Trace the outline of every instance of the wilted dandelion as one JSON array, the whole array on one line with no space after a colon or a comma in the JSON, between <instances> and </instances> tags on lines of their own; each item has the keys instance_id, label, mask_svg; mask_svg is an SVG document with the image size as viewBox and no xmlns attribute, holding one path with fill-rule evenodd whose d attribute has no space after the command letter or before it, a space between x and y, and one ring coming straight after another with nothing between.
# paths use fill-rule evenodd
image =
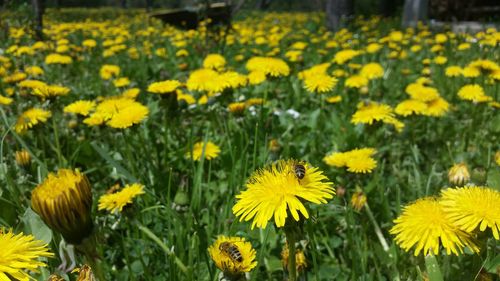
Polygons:
<instances>
[{"instance_id":1,"label":"wilted dandelion","mask_svg":"<svg viewBox=\"0 0 500 281\"><path fill-rule=\"evenodd\" d=\"M41 257L51 257L54 255L49 252L47 245L44 241L36 240L33 235L15 234L10 230L7 232L3 232L6 230L0 229L0 280L10 281L12 277L16 280L27 280L34 279L24 271L28 270L38 272L38 267L45 267L47 263L36 260Z\"/></svg>"}]
</instances>

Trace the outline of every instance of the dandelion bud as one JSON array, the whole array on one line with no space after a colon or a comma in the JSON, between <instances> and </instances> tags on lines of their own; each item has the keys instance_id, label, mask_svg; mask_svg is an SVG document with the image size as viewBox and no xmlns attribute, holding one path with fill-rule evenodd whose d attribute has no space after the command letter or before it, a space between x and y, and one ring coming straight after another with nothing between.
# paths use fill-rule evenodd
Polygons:
<instances>
[{"instance_id":1,"label":"dandelion bud","mask_svg":"<svg viewBox=\"0 0 500 281\"><path fill-rule=\"evenodd\" d=\"M307 261L303 250L299 249L297 249L295 254L296 258L296 268L297 272L302 273L306 269L307 265ZM289 252L288 245L287 246L286 244L281 253L281 259L283 267L283 268L288 269L289 256Z\"/></svg>"},{"instance_id":2,"label":"dandelion bud","mask_svg":"<svg viewBox=\"0 0 500 281\"><path fill-rule=\"evenodd\" d=\"M91 216L92 197L90 184L87 178L77 170L62 169L56 174L50 173L45 180L32 191L32 197L31 201L33 209L51 229L60 233L68 243L75 244L79 244L87 237L91 234L93 226Z\"/></svg>"},{"instance_id":3,"label":"dandelion bud","mask_svg":"<svg viewBox=\"0 0 500 281\"><path fill-rule=\"evenodd\" d=\"M271 139L268 144L268 147L271 152L275 152L275 153L279 151L281 148L281 147L277 139Z\"/></svg>"},{"instance_id":4,"label":"dandelion bud","mask_svg":"<svg viewBox=\"0 0 500 281\"><path fill-rule=\"evenodd\" d=\"M28 151L23 149L24 150L16 151L15 154L15 159L16 163L20 166L28 166L31 162L31 157Z\"/></svg>"},{"instance_id":5,"label":"dandelion bud","mask_svg":"<svg viewBox=\"0 0 500 281\"><path fill-rule=\"evenodd\" d=\"M346 188L344 186L340 186L340 185L336 187L336 194L339 198L343 198L346 192Z\"/></svg>"},{"instance_id":6,"label":"dandelion bud","mask_svg":"<svg viewBox=\"0 0 500 281\"><path fill-rule=\"evenodd\" d=\"M362 94L368 94L369 90L370 89L366 86L364 86L360 88L359 93Z\"/></svg>"},{"instance_id":7,"label":"dandelion bud","mask_svg":"<svg viewBox=\"0 0 500 281\"><path fill-rule=\"evenodd\" d=\"M51 274L47 280L48 281L65 281L65 279L60 276L56 274L52 274L52 276Z\"/></svg>"},{"instance_id":8,"label":"dandelion bud","mask_svg":"<svg viewBox=\"0 0 500 281\"><path fill-rule=\"evenodd\" d=\"M448 173L448 179L451 184L458 186L462 186L470 180L470 175L467 166L463 163L460 163L453 165L450 169Z\"/></svg>"},{"instance_id":9,"label":"dandelion bud","mask_svg":"<svg viewBox=\"0 0 500 281\"><path fill-rule=\"evenodd\" d=\"M357 191L352 195L351 200L351 204L354 209L359 212L364 206L366 204L367 200L367 198L365 194L361 191Z\"/></svg>"},{"instance_id":10,"label":"dandelion bud","mask_svg":"<svg viewBox=\"0 0 500 281\"><path fill-rule=\"evenodd\" d=\"M246 108L246 103L242 102L237 102L229 104L228 109L230 112L236 115L240 115L243 114L243 113Z\"/></svg>"}]
</instances>

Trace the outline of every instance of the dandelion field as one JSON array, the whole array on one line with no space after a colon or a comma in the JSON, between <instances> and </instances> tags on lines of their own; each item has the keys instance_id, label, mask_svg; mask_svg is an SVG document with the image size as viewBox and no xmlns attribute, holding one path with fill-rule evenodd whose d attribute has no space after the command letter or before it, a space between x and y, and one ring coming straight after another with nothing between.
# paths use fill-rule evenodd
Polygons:
<instances>
[{"instance_id":1,"label":"dandelion field","mask_svg":"<svg viewBox=\"0 0 500 281\"><path fill-rule=\"evenodd\" d=\"M473 35L433 30L424 25L402 30L394 19L356 18L348 28L334 33L326 30L322 13L249 13L233 21L231 29L214 28L204 22L197 30L176 29L149 17L142 11L107 14L98 10L49 10L45 17L45 41L36 41L27 25L10 25L6 39L0 42L0 250L0 280L27 280L28 276L42 280L77 280L73 267L80 268L80 280L90 280L89 266L98 280L498 280L500 272L500 114L500 31L491 28Z\"/></svg>"}]
</instances>

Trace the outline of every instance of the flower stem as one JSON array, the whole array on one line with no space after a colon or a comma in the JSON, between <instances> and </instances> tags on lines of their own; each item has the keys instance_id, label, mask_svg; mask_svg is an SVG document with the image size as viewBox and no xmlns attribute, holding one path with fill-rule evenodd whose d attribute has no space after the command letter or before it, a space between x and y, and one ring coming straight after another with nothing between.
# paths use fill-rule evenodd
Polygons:
<instances>
[{"instance_id":1,"label":"flower stem","mask_svg":"<svg viewBox=\"0 0 500 281\"><path fill-rule=\"evenodd\" d=\"M370 208L369 207L368 203L365 203L365 209L368 215L368 216L374 227L375 232L385 252L389 251L389 247L383 235L382 231L375 218Z\"/></svg>"},{"instance_id":2,"label":"flower stem","mask_svg":"<svg viewBox=\"0 0 500 281\"><path fill-rule=\"evenodd\" d=\"M297 280L296 271L296 256L295 251L296 253L295 240L295 234L289 231L285 231L286 238L288 245L289 252L288 261L288 269L289 281L295 281Z\"/></svg>"}]
</instances>

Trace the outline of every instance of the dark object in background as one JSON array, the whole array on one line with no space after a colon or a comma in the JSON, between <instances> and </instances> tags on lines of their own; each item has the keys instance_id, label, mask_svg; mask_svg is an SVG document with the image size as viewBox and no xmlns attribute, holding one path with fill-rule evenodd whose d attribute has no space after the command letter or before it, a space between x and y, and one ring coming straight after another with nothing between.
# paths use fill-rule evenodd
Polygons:
<instances>
[{"instance_id":1,"label":"dark object in background","mask_svg":"<svg viewBox=\"0 0 500 281\"><path fill-rule=\"evenodd\" d=\"M500 1L496 0L430 0L429 7L430 18L445 21L467 21L484 19L485 20L498 20L500 13Z\"/></svg>"},{"instance_id":2,"label":"dark object in background","mask_svg":"<svg viewBox=\"0 0 500 281\"><path fill-rule=\"evenodd\" d=\"M344 22L347 18L353 14L354 5L353 0L327 0L326 5L326 25L329 30L336 31L343 27Z\"/></svg>"},{"instance_id":3,"label":"dark object in background","mask_svg":"<svg viewBox=\"0 0 500 281\"><path fill-rule=\"evenodd\" d=\"M402 23L403 27L416 27L419 21L426 22L428 18L428 10L429 0L406 0L404 6L403 12Z\"/></svg>"},{"instance_id":4,"label":"dark object in background","mask_svg":"<svg viewBox=\"0 0 500 281\"><path fill-rule=\"evenodd\" d=\"M34 28L36 39L40 41L43 40L43 24L44 4L44 0L32 0L32 3L34 15Z\"/></svg>"},{"instance_id":5,"label":"dark object in background","mask_svg":"<svg viewBox=\"0 0 500 281\"><path fill-rule=\"evenodd\" d=\"M180 9L170 10L163 10L155 12L149 14L149 16L157 18L168 24L187 29L194 29L198 27L199 22L207 17L211 20L211 25L219 25L217 24L229 25L231 20L231 5L227 5L226 3L214 3L209 6L208 10L206 10L204 5L202 5Z\"/></svg>"}]
</instances>

